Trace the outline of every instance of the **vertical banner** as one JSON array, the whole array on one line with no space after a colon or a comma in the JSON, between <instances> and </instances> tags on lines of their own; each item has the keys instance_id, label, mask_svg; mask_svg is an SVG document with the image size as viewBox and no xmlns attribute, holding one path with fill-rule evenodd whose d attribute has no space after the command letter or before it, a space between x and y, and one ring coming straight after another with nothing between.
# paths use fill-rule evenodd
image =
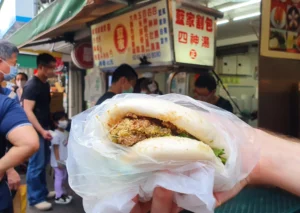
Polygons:
<instances>
[{"instance_id":1,"label":"vertical banner","mask_svg":"<svg viewBox=\"0 0 300 213\"><path fill-rule=\"evenodd\" d=\"M141 62L140 58L147 57L147 61L153 64L170 64L172 60L171 48L167 2L166 0L149 5L100 23L96 24L91 27L92 34L93 52L95 66L102 68L116 67L123 63L127 63L131 65L139 65Z\"/></svg>"},{"instance_id":2,"label":"vertical banner","mask_svg":"<svg viewBox=\"0 0 300 213\"><path fill-rule=\"evenodd\" d=\"M262 13L261 36L261 56L280 58L293 59L300 59L300 0L262 0Z\"/></svg>"},{"instance_id":3,"label":"vertical banner","mask_svg":"<svg viewBox=\"0 0 300 213\"><path fill-rule=\"evenodd\" d=\"M207 15L200 12L192 11L180 6L177 2L173 2L173 16L174 14L173 23L174 36L175 54L175 58L176 62L180 63L184 63L197 65L208 66L214 66L215 46L215 17Z\"/></svg>"}]
</instances>

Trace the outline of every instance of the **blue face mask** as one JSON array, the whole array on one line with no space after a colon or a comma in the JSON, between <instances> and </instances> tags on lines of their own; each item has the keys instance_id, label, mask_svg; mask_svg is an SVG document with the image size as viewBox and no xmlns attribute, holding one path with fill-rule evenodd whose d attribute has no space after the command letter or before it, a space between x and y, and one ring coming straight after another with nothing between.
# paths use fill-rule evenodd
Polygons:
<instances>
[{"instance_id":1,"label":"blue face mask","mask_svg":"<svg viewBox=\"0 0 300 213\"><path fill-rule=\"evenodd\" d=\"M13 66L9 65L6 61L3 60L3 62L5 62L10 68L10 73L8 74L6 74L2 71L0 71L1 72L2 72L4 76L4 80L7 81L9 81L15 78L18 73L18 68L17 66Z\"/></svg>"}]
</instances>

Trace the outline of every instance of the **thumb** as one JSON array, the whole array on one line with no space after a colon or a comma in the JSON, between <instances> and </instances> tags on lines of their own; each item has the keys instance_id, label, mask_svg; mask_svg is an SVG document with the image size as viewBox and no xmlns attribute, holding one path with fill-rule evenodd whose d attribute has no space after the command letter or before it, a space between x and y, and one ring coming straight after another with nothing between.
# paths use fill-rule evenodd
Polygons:
<instances>
[{"instance_id":1,"label":"thumb","mask_svg":"<svg viewBox=\"0 0 300 213\"><path fill-rule=\"evenodd\" d=\"M248 183L248 180L246 179L244 179L236 185L235 184L234 188L228 191L222 192L218 192L214 194L216 201L216 207L222 206L221 205L237 195Z\"/></svg>"}]
</instances>

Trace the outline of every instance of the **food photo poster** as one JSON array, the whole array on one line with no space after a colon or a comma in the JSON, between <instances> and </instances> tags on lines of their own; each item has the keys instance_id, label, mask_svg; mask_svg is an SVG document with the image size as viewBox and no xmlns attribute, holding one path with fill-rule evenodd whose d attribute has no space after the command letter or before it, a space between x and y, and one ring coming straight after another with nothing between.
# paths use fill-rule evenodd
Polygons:
<instances>
[{"instance_id":1,"label":"food photo poster","mask_svg":"<svg viewBox=\"0 0 300 213\"><path fill-rule=\"evenodd\" d=\"M300 60L300 0L263 0L262 3L262 18L261 41L261 55L269 57L285 58L290 59L296 59Z\"/></svg>"}]
</instances>

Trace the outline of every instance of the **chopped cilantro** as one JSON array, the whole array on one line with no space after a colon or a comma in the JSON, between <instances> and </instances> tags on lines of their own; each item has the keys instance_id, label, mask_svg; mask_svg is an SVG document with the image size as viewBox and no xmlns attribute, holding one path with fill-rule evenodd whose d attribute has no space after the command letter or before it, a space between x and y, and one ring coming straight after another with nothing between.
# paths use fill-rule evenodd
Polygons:
<instances>
[{"instance_id":1,"label":"chopped cilantro","mask_svg":"<svg viewBox=\"0 0 300 213\"><path fill-rule=\"evenodd\" d=\"M226 164L227 160L226 158L222 157L220 157L221 160L224 165Z\"/></svg>"},{"instance_id":2,"label":"chopped cilantro","mask_svg":"<svg viewBox=\"0 0 300 213\"><path fill-rule=\"evenodd\" d=\"M212 148L213 152L214 152L215 156L220 158L223 164L226 164L227 159L221 156L224 154L225 154L225 153L224 149L222 149Z\"/></svg>"},{"instance_id":3,"label":"chopped cilantro","mask_svg":"<svg viewBox=\"0 0 300 213\"><path fill-rule=\"evenodd\" d=\"M180 132L179 137L191 138L187 133L181 133Z\"/></svg>"},{"instance_id":4,"label":"chopped cilantro","mask_svg":"<svg viewBox=\"0 0 300 213\"><path fill-rule=\"evenodd\" d=\"M213 153L218 157L224 154L225 154L224 149L221 149L213 148L211 149L215 152Z\"/></svg>"}]
</instances>

